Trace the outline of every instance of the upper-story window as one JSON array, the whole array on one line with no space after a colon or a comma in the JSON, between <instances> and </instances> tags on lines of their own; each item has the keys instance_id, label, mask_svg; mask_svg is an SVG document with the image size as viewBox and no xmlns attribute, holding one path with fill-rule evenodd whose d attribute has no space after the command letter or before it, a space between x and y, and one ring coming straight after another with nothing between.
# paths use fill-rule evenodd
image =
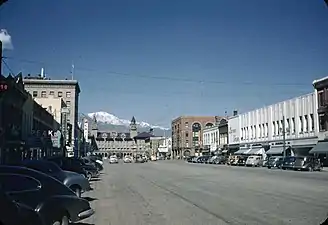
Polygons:
<instances>
[{"instance_id":1,"label":"upper-story window","mask_svg":"<svg viewBox=\"0 0 328 225\"><path fill-rule=\"evenodd\" d=\"M46 91L41 91L41 96L42 98L46 98Z\"/></svg>"},{"instance_id":2,"label":"upper-story window","mask_svg":"<svg viewBox=\"0 0 328 225\"><path fill-rule=\"evenodd\" d=\"M324 100L325 102L324 94L324 90L322 90L318 92L318 105L320 106L324 106Z\"/></svg>"}]
</instances>

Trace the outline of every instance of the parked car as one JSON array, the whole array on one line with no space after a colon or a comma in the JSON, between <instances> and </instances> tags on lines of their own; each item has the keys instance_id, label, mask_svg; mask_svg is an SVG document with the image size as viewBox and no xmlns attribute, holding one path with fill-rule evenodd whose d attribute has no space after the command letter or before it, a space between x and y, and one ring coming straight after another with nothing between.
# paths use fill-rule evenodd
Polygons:
<instances>
[{"instance_id":1,"label":"parked car","mask_svg":"<svg viewBox=\"0 0 328 225\"><path fill-rule=\"evenodd\" d=\"M74 172L62 170L58 165L53 162L44 160L27 160L29 161L24 161L23 160L22 165L29 168L34 169L47 174L59 180L60 181L75 192L77 196L81 197L82 192L86 192L91 190L90 184L88 180L82 175Z\"/></svg>"},{"instance_id":2,"label":"parked car","mask_svg":"<svg viewBox=\"0 0 328 225\"><path fill-rule=\"evenodd\" d=\"M110 155L109 163L112 164L117 164L118 163L118 159L116 155L112 155L111 157Z\"/></svg>"},{"instance_id":3,"label":"parked car","mask_svg":"<svg viewBox=\"0 0 328 225\"><path fill-rule=\"evenodd\" d=\"M1 187L0 188L0 207L1 211L0 216L0 224L3 225L45 225L47 224L43 224L42 220L38 213L30 207L24 204L15 202L3 191Z\"/></svg>"},{"instance_id":4,"label":"parked car","mask_svg":"<svg viewBox=\"0 0 328 225\"><path fill-rule=\"evenodd\" d=\"M140 156L137 156L135 160L136 163L144 163L145 161L144 157Z\"/></svg>"},{"instance_id":5,"label":"parked car","mask_svg":"<svg viewBox=\"0 0 328 225\"><path fill-rule=\"evenodd\" d=\"M85 164L84 164L79 161L74 159L75 158L61 157L53 157L46 160L54 162L63 170L75 172L83 175L89 180L91 180L92 177L94 177L98 176L98 170L93 167L85 166Z\"/></svg>"},{"instance_id":6,"label":"parked car","mask_svg":"<svg viewBox=\"0 0 328 225\"><path fill-rule=\"evenodd\" d=\"M267 165L268 169L275 168L281 168L283 164L284 158L281 156L271 156L268 160Z\"/></svg>"},{"instance_id":7,"label":"parked car","mask_svg":"<svg viewBox=\"0 0 328 225\"><path fill-rule=\"evenodd\" d=\"M287 158L286 156L283 162L282 169L305 170L310 171L321 171L322 168L320 163L318 159L312 156L288 156Z\"/></svg>"},{"instance_id":8,"label":"parked car","mask_svg":"<svg viewBox=\"0 0 328 225\"><path fill-rule=\"evenodd\" d=\"M95 159L91 157L83 157L82 159L85 164L91 164L96 167L98 171L102 171L103 169L103 162L99 160Z\"/></svg>"},{"instance_id":9,"label":"parked car","mask_svg":"<svg viewBox=\"0 0 328 225\"><path fill-rule=\"evenodd\" d=\"M123 160L124 163L132 163L132 157L130 156L125 156Z\"/></svg>"},{"instance_id":10,"label":"parked car","mask_svg":"<svg viewBox=\"0 0 328 225\"><path fill-rule=\"evenodd\" d=\"M94 214L94 212L87 200L77 197L75 193L72 190L56 179L38 171L24 167L12 166L0 166L0 184L3 191L7 194L15 201L21 204L25 204L38 212L42 219L44 224L55 224L68 225L69 222L77 222Z\"/></svg>"},{"instance_id":11,"label":"parked car","mask_svg":"<svg viewBox=\"0 0 328 225\"><path fill-rule=\"evenodd\" d=\"M259 167L263 165L263 161L261 156L253 155L252 155L248 157L245 163L245 165L249 167L250 166L255 167Z\"/></svg>"}]
</instances>

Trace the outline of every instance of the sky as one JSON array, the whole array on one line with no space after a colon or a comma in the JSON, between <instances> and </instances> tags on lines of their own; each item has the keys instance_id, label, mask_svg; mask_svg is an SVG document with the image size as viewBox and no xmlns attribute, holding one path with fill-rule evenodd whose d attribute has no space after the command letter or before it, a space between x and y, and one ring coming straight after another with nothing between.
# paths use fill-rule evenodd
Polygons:
<instances>
[{"instance_id":1,"label":"sky","mask_svg":"<svg viewBox=\"0 0 328 225\"><path fill-rule=\"evenodd\" d=\"M68 0L45 1L41 0L8 0L0 9L0 28L5 29L0 36L13 44L2 51L6 63L3 67L3 73L39 74L43 66L47 76L56 79L71 78L72 63L74 66L74 79L78 80L81 88L80 101L80 111L84 113L104 111L114 114L121 118L130 119L133 115L138 120L169 127L172 119L181 115L229 115L235 110L244 112L308 93L313 91L312 80L328 75L328 9L323 0L191 0L96 0L92 1Z\"/></svg>"}]
</instances>

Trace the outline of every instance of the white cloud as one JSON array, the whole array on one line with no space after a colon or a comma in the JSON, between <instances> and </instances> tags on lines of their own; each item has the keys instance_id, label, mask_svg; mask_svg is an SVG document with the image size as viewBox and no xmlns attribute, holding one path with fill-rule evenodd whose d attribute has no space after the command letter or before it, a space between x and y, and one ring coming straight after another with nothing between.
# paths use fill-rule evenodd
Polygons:
<instances>
[{"instance_id":1,"label":"white cloud","mask_svg":"<svg viewBox=\"0 0 328 225\"><path fill-rule=\"evenodd\" d=\"M1 29L0 34L0 39L2 42L2 49L13 49L12 39L9 33L8 33L6 29Z\"/></svg>"}]
</instances>

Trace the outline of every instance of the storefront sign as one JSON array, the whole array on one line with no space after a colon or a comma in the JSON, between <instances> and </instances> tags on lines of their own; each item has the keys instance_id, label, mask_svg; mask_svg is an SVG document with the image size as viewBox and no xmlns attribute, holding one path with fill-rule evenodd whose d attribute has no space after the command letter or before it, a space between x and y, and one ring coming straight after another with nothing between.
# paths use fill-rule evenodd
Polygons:
<instances>
[{"instance_id":1,"label":"storefront sign","mask_svg":"<svg viewBox=\"0 0 328 225\"><path fill-rule=\"evenodd\" d=\"M60 148L61 146L61 133L59 130L55 132L52 133L54 134L51 134L51 139L53 147Z\"/></svg>"},{"instance_id":2,"label":"storefront sign","mask_svg":"<svg viewBox=\"0 0 328 225\"><path fill-rule=\"evenodd\" d=\"M34 130L32 130L31 135L31 136L42 137L48 137L49 135L49 131Z\"/></svg>"}]
</instances>

